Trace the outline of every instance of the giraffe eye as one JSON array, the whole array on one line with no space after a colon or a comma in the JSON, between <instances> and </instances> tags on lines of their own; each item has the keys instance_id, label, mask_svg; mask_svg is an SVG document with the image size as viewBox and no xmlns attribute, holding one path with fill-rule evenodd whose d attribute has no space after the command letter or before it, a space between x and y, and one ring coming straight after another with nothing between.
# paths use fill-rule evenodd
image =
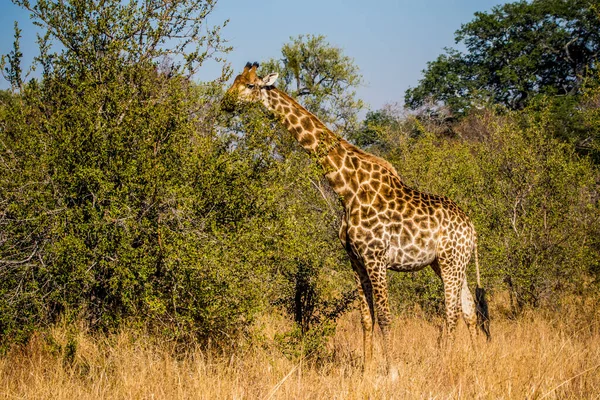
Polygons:
<instances>
[{"instance_id":1,"label":"giraffe eye","mask_svg":"<svg viewBox=\"0 0 600 400\"><path fill-rule=\"evenodd\" d=\"M253 84L247 84L247 88L252 89L256 86Z\"/></svg>"}]
</instances>

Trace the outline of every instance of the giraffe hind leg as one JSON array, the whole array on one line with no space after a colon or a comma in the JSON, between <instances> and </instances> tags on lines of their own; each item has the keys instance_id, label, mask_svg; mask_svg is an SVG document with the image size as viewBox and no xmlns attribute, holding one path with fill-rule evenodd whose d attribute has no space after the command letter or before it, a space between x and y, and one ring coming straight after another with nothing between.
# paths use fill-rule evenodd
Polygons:
<instances>
[{"instance_id":1,"label":"giraffe hind leg","mask_svg":"<svg viewBox=\"0 0 600 400\"><path fill-rule=\"evenodd\" d=\"M459 262L459 260L438 259L439 271L443 282L445 299L446 323L446 339L452 343L458 318L461 312L461 295L463 284L466 280L465 271L465 263Z\"/></svg>"},{"instance_id":2,"label":"giraffe hind leg","mask_svg":"<svg viewBox=\"0 0 600 400\"><path fill-rule=\"evenodd\" d=\"M472 295L468 287L466 276L463 282L461 294L461 305L463 317L466 324L468 328L470 335L474 341L477 336L478 331L477 328L477 315L475 303L473 299Z\"/></svg>"}]
</instances>

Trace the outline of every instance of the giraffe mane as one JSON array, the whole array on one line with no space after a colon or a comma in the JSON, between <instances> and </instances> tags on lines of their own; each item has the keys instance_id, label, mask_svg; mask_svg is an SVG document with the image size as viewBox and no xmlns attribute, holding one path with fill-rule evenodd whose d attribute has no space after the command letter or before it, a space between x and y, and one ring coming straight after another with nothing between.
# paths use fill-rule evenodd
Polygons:
<instances>
[{"instance_id":1,"label":"giraffe mane","mask_svg":"<svg viewBox=\"0 0 600 400\"><path fill-rule=\"evenodd\" d=\"M384 159L367 152L344 139L340 140L351 150L361 155L362 158L375 163L392 173L395 177L399 178L397 171L390 162ZM295 106L305 111L307 115L311 116L314 124L319 128L331 133L336 136L340 136L334 133L313 114L304 107L295 99L283 91L271 86L268 90L275 90L277 93Z\"/></svg>"},{"instance_id":2,"label":"giraffe mane","mask_svg":"<svg viewBox=\"0 0 600 400\"><path fill-rule=\"evenodd\" d=\"M278 89L274 86L272 86L265 89L272 90L277 92L280 96L288 101L295 107L305 111L307 115L311 118L316 127L338 136L339 135L335 134L317 117L303 106L295 99L283 91Z\"/></svg>"},{"instance_id":3,"label":"giraffe mane","mask_svg":"<svg viewBox=\"0 0 600 400\"><path fill-rule=\"evenodd\" d=\"M350 149L355 152L361 155L365 159L375 163L387 170L395 176L399 178L398 172L393 165L386 160L382 158L367 152L360 148L346 141L345 142Z\"/></svg>"}]
</instances>

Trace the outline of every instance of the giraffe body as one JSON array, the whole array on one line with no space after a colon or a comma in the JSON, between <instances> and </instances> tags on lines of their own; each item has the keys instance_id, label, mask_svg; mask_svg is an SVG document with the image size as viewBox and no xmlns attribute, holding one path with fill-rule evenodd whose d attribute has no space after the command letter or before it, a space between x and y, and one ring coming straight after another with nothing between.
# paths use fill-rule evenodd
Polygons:
<instances>
[{"instance_id":1,"label":"giraffe body","mask_svg":"<svg viewBox=\"0 0 600 400\"><path fill-rule=\"evenodd\" d=\"M262 102L265 107L281 118L282 122L304 149L315 157L321 165L332 188L339 196L344 209L339 235L340 239L350 258L358 283L364 338L364 355L366 364L371 357L374 324L376 320L383 334L383 348L388 367L390 311L388 301L386 271L416 271L430 265L444 283L447 331L451 335L461 311L472 335L476 335L477 317L475 303L467 285L466 268L472 253L476 248L476 232L467 215L451 200L412 189L403 183L392 165L383 159L363 151L332 132L314 116L290 97L272 86L277 77L274 73L260 79L255 72L257 65L247 64L242 74L237 77L226 95L245 101ZM489 331L484 323L480 324L489 339Z\"/></svg>"}]
</instances>

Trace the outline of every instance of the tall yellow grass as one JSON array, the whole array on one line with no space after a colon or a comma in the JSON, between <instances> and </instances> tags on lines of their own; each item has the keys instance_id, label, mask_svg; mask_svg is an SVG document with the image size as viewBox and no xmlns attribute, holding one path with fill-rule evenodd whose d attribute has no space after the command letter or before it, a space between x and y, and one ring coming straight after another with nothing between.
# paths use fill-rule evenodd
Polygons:
<instances>
[{"instance_id":1,"label":"tall yellow grass","mask_svg":"<svg viewBox=\"0 0 600 400\"><path fill-rule=\"evenodd\" d=\"M193 348L183 353L174 351L171 345L129 332L99 338L63 325L45 335L38 335L24 348L15 349L0 359L0 396L4 398L47 399L348 399L441 399L452 398L475 399L584 399L600 398L600 318L596 311L583 317L574 312L562 313L532 312L517 320L498 317L493 321L493 342L471 343L462 323L453 348L439 348L439 321L429 322L417 317L399 317L394 321L392 336L393 349L392 356L398 373L396 377L385 374L380 366L365 372L361 372L362 335L358 316L352 313L339 322L336 334L330 342L329 357L318 363L287 359L268 338L285 328L282 318L265 317L261 322L262 339L252 338L253 346L241 346L239 352L225 355ZM72 361L47 340L49 335L64 349L70 340L78 345Z\"/></svg>"}]
</instances>

